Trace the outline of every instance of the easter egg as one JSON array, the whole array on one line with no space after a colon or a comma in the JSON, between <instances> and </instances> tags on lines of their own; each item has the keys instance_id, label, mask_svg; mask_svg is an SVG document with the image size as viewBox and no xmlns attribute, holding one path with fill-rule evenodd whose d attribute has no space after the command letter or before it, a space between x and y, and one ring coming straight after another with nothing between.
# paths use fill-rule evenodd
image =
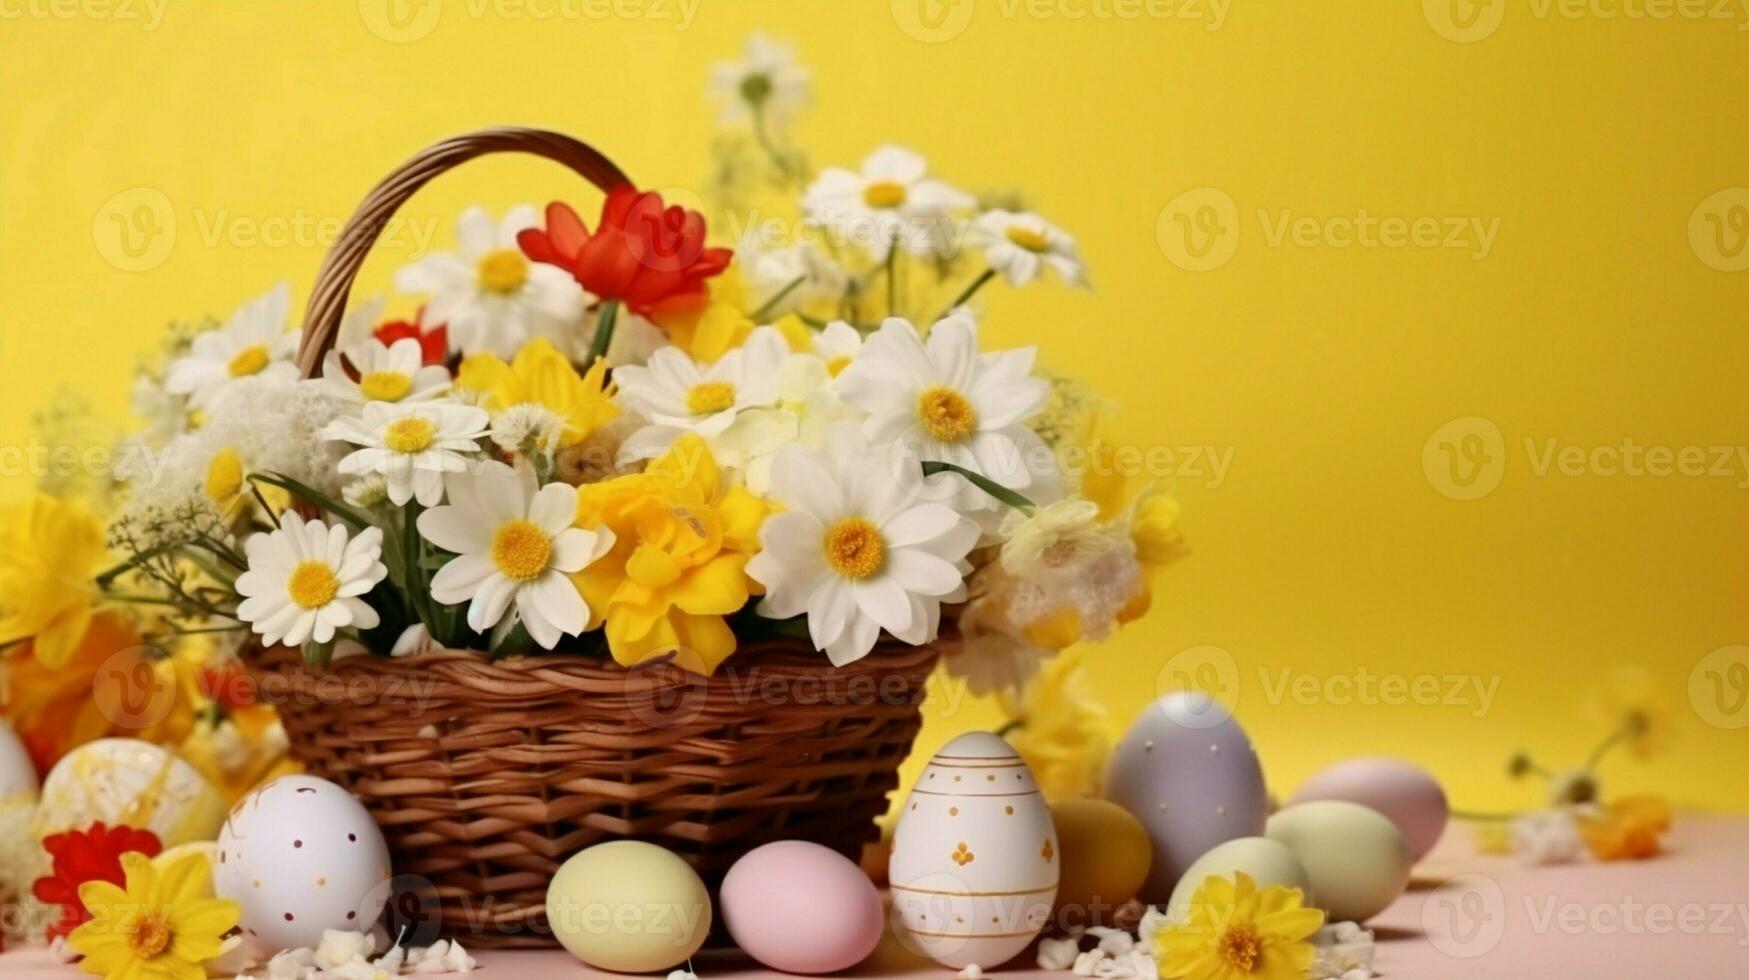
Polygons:
<instances>
[{"instance_id":1,"label":"easter egg","mask_svg":"<svg viewBox=\"0 0 1749 980\"><path fill-rule=\"evenodd\" d=\"M324 930L369 931L380 915L388 896L391 872L388 848L381 832L364 807L341 786L311 775L285 775L272 780L239 800L219 834L213 882L217 895L240 904L239 926L260 945L274 949L318 946Z\"/></svg>"},{"instance_id":2,"label":"easter egg","mask_svg":"<svg viewBox=\"0 0 1749 980\"><path fill-rule=\"evenodd\" d=\"M1412 860L1419 860L1430 851L1444 830L1449 814L1447 798L1439 783L1426 771L1410 763L1390 758L1359 758L1338 763L1319 771L1302 784L1290 802L1294 804L1316 800L1345 800L1371 808L1389 818L1402 833Z\"/></svg>"},{"instance_id":3,"label":"easter egg","mask_svg":"<svg viewBox=\"0 0 1749 980\"><path fill-rule=\"evenodd\" d=\"M200 840L212 840L225 820L226 801L195 769L163 747L137 739L111 738L97 740L78 747L58 761L45 779L34 829L39 837L74 829L83 829L95 822L127 825L151 830L165 847Z\"/></svg>"},{"instance_id":4,"label":"easter egg","mask_svg":"<svg viewBox=\"0 0 1749 980\"><path fill-rule=\"evenodd\" d=\"M1375 810L1347 801L1319 800L1288 806L1269 819L1265 836L1289 847L1304 869L1310 886L1310 902L1326 912L1330 922L1363 922L1384 909L1402 893L1409 880L1411 859L1402 835L1393 822Z\"/></svg>"},{"instance_id":5,"label":"easter egg","mask_svg":"<svg viewBox=\"0 0 1749 980\"><path fill-rule=\"evenodd\" d=\"M1310 889L1307 873L1293 852L1285 844L1262 837L1244 837L1220 844L1195 861L1181 878L1172 895L1167 910L1169 920L1177 922L1188 918L1195 891L1212 875L1236 881L1236 874L1242 872L1251 877L1260 889L1275 885L1299 889L1309 897Z\"/></svg>"},{"instance_id":6,"label":"easter egg","mask_svg":"<svg viewBox=\"0 0 1749 980\"><path fill-rule=\"evenodd\" d=\"M873 883L855 863L823 845L801 841L778 841L758 847L737 861L724 879L719 895L719 911L735 944L760 963L777 970L806 975L828 973L852 967L870 955L879 943L885 916L880 896Z\"/></svg>"},{"instance_id":7,"label":"easter egg","mask_svg":"<svg viewBox=\"0 0 1749 980\"><path fill-rule=\"evenodd\" d=\"M997 967L1022 952L1048 921L1059 880L1059 846L1049 811L1028 767L1002 737L975 731L955 738L927 763L898 817L889 868L894 932L905 946L953 969Z\"/></svg>"},{"instance_id":8,"label":"easter egg","mask_svg":"<svg viewBox=\"0 0 1749 980\"><path fill-rule=\"evenodd\" d=\"M1107 776L1105 796L1137 816L1152 841L1153 862L1140 894L1144 902L1166 903L1183 872L1198 858L1221 842L1263 834L1268 799L1259 762L1248 736L1222 705L1200 692L1181 692L1165 696L1136 719L1114 752Z\"/></svg>"},{"instance_id":9,"label":"easter egg","mask_svg":"<svg viewBox=\"0 0 1749 980\"><path fill-rule=\"evenodd\" d=\"M546 909L555 938L583 963L599 969L624 973L664 972L684 962L702 946L710 931L712 916L710 899L702 880L684 860L666 849L644 842L624 840L596 844L570 857L555 874L548 887Z\"/></svg>"},{"instance_id":10,"label":"easter egg","mask_svg":"<svg viewBox=\"0 0 1749 980\"><path fill-rule=\"evenodd\" d=\"M1094 799L1070 799L1051 804L1050 811L1061 852L1058 888L1053 919L1061 925L1091 925L1110 922L1114 911L1135 897L1145 879L1151 860L1151 844L1145 828L1130 812L1109 801Z\"/></svg>"},{"instance_id":11,"label":"easter egg","mask_svg":"<svg viewBox=\"0 0 1749 980\"><path fill-rule=\"evenodd\" d=\"M34 765L28 752L11 725L0 719L0 801L21 797L36 798L39 787Z\"/></svg>"}]
</instances>

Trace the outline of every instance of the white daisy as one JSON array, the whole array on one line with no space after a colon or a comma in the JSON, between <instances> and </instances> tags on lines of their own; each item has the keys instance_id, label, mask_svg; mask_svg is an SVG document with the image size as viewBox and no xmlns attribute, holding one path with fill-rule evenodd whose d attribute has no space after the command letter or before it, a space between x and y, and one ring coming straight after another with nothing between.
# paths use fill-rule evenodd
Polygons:
<instances>
[{"instance_id":1,"label":"white daisy","mask_svg":"<svg viewBox=\"0 0 1749 980\"><path fill-rule=\"evenodd\" d=\"M292 360L298 344L298 334L287 330L289 307L289 286L283 282L269 292L243 303L221 327L195 335L188 354L173 361L167 370L165 386L170 393L187 396L194 407L205 407L214 395L232 379L261 376L272 380L295 380L299 374Z\"/></svg>"},{"instance_id":2,"label":"white daisy","mask_svg":"<svg viewBox=\"0 0 1749 980\"><path fill-rule=\"evenodd\" d=\"M979 538L978 528L945 505L918 499L913 485L870 448L853 425L835 428L827 454L793 445L779 452L774 466L772 497L786 508L766 520L760 531L761 551L746 565L747 574L767 588L758 610L762 616L781 619L806 614L811 640L837 667L859 660L873 648L882 629L904 642L916 645L932 641L938 632L941 603L963 597L967 555Z\"/></svg>"},{"instance_id":3,"label":"white daisy","mask_svg":"<svg viewBox=\"0 0 1749 980\"><path fill-rule=\"evenodd\" d=\"M405 338L387 346L381 340L369 339L351 347L344 352L330 351L324 361L322 383L326 390L336 398L352 403L422 401L439 396L447 390L450 380L449 371L440 365L423 365L423 351L419 340Z\"/></svg>"},{"instance_id":4,"label":"white daisy","mask_svg":"<svg viewBox=\"0 0 1749 980\"><path fill-rule=\"evenodd\" d=\"M842 319L827 324L814 339L813 353L823 360L829 375L834 379L838 378L862 350L864 338L860 332Z\"/></svg>"},{"instance_id":5,"label":"white daisy","mask_svg":"<svg viewBox=\"0 0 1749 980\"><path fill-rule=\"evenodd\" d=\"M1057 493L1058 476L1050 453L1024 423L1047 404L1049 384L1031 374L1035 351L1032 347L988 354L978 352L976 328L970 318L956 313L934 324L926 343L908 321L891 317L865 341L860 353L836 380L843 400L869 414L863 428L874 447L898 447L922 460L953 463L1043 504ZM939 499L948 499L958 510L982 512L985 520L998 519L1004 506L957 474L943 473L930 477L925 486Z\"/></svg>"},{"instance_id":6,"label":"white daisy","mask_svg":"<svg viewBox=\"0 0 1749 980\"><path fill-rule=\"evenodd\" d=\"M875 257L885 257L893 243L913 254L930 254L951 241L953 212L973 206L972 197L939 181L926 178L926 160L912 151L886 145L870 154L862 163L860 173L837 167L827 168L806 188L802 203L807 220L867 249Z\"/></svg>"},{"instance_id":7,"label":"white daisy","mask_svg":"<svg viewBox=\"0 0 1749 980\"><path fill-rule=\"evenodd\" d=\"M406 403L368 402L360 418L337 418L321 431L322 439L347 442L362 447L343 458L336 467L339 473L347 475L378 474L385 479L389 500L398 507L412 499L429 508L443 499L443 474L461 471L469 466L465 455L478 452L480 439L488 434L489 414L481 408L445 403Z\"/></svg>"},{"instance_id":8,"label":"white daisy","mask_svg":"<svg viewBox=\"0 0 1749 980\"><path fill-rule=\"evenodd\" d=\"M645 365L619 367L614 373L622 403L650 420L650 424L632 433L621 450L630 459L658 456L684 432L698 433L708 444L727 430L744 411L773 405L778 399L778 371L789 352L788 344L774 327L756 327L745 343L709 364L698 363L674 346L656 350Z\"/></svg>"},{"instance_id":9,"label":"white daisy","mask_svg":"<svg viewBox=\"0 0 1749 980\"><path fill-rule=\"evenodd\" d=\"M564 635L579 635L590 618L589 609L570 577L598 559L611 548L615 537L609 529L587 530L572 526L576 513L576 489L561 482L537 488L532 471L491 461L469 472L454 473L446 479L449 503L421 514L416 525L421 535L431 543L458 556L440 569L431 582L432 597L445 604L469 603L467 622L474 631L484 632L496 626L494 644L520 621L541 648L553 649Z\"/></svg>"},{"instance_id":10,"label":"white daisy","mask_svg":"<svg viewBox=\"0 0 1749 980\"><path fill-rule=\"evenodd\" d=\"M810 102L811 70L796 63L795 46L756 31L748 37L743 48L743 60L739 62L719 62L712 66L708 95L719 104L719 118L722 123L731 124L754 118L762 119L767 126L779 129L791 122Z\"/></svg>"},{"instance_id":11,"label":"white daisy","mask_svg":"<svg viewBox=\"0 0 1749 980\"><path fill-rule=\"evenodd\" d=\"M236 581L237 592L245 598L238 608L238 618L250 624L269 647L282 643L296 647L311 639L319 643L331 642L339 628L371 629L380 623L378 614L361 599L388 575L381 558L382 534L379 528L368 527L353 538L343 525L304 520L293 510L285 511L278 530L253 535L244 542L248 568Z\"/></svg>"},{"instance_id":12,"label":"white daisy","mask_svg":"<svg viewBox=\"0 0 1749 980\"><path fill-rule=\"evenodd\" d=\"M1085 267L1073 237L1032 212L1013 212L997 209L979 215L971 227L973 241L983 249L990 268L1001 274L1010 285L1019 286L1040 278L1045 267L1053 269L1064 282L1074 286L1089 287Z\"/></svg>"},{"instance_id":13,"label":"white daisy","mask_svg":"<svg viewBox=\"0 0 1749 980\"><path fill-rule=\"evenodd\" d=\"M537 212L531 204L513 208L497 223L482 207L469 207L458 220L458 253L434 253L399 270L394 280L398 290L430 295L421 317L422 328L447 325L451 348L466 354L489 352L508 359L529 339L543 335L564 348L571 344L582 322L588 297L569 274L554 266L528 261L515 240L518 231L538 225Z\"/></svg>"}]
</instances>

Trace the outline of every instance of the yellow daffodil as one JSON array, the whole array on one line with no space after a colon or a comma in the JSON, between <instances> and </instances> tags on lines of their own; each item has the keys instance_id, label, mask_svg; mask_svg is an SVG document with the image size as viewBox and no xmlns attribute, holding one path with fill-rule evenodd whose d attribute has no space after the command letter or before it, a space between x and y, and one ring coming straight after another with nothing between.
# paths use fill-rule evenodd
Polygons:
<instances>
[{"instance_id":1,"label":"yellow daffodil","mask_svg":"<svg viewBox=\"0 0 1749 980\"><path fill-rule=\"evenodd\" d=\"M1235 881L1211 875L1196 889L1187 920L1166 927L1156 934L1155 944L1162 977L1201 980L1303 980L1315 955L1308 939L1323 925L1324 913L1305 907L1301 890L1275 885L1259 890L1251 876L1238 871Z\"/></svg>"},{"instance_id":2,"label":"yellow daffodil","mask_svg":"<svg viewBox=\"0 0 1749 980\"><path fill-rule=\"evenodd\" d=\"M202 964L221 955L224 935L237 924L239 909L233 901L202 897L210 887L210 866L204 854L190 853L160 870L150 858L136 851L120 857L126 879L125 890L105 881L90 881L80 887L79 895L93 918L73 932L68 942L84 958L79 965L84 972L112 980L204 980L207 974Z\"/></svg>"},{"instance_id":3,"label":"yellow daffodil","mask_svg":"<svg viewBox=\"0 0 1749 980\"><path fill-rule=\"evenodd\" d=\"M598 360L581 376L569 360L544 337L525 343L509 364L489 352L472 355L461 363L455 386L481 394L483 407L497 413L521 404L537 404L549 410L564 422L559 445L567 447L579 444L599 427L617 417L619 409L612 399L612 389L606 382L607 361Z\"/></svg>"},{"instance_id":4,"label":"yellow daffodil","mask_svg":"<svg viewBox=\"0 0 1749 980\"><path fill-rule=\"evenodd\" d=\"M737 263L732 263L726 271L708 282L711 301L699 310L661 317L657 323L671 342L699 363L713 363L728 351L742 345L757 325L750 315L749 300ZM773 324L789 343L792 351L804 352L810 349L812 333L798 316L790 313Z\"/></svg>"},{"instance_id":5,"label":"yellow daffodil","mask_svg":"<svg viewBox=\"0 0 1749 980\"><path fill-rule=\"evenodd\" d=\"M645 471L578 488L578 525L587 529L610 527L617 538L611 551L573 577L591 611L590 630L603 623L614 659L629 666L673 652L682 666L708 675L735 650L735 637L723 618L743 608L754 586L743 570L758 546L758 530L769 509L763 501L724 479L703 440L688 434Z\"/></svg>"},{"instance_id":6,"label":"yellow daffodil","mask_svg":"<svg viewBox=\"0 0 1749 980\"><path fill-rule=\"evenodd\" d=\"M1068 651L1045 662L1017 700L1005 693L1002 698L1004 709L1019 722L1006 738L1027 763L1044 794L1052 801L1094 796L1100 792L1102 775L1112 747L1104 708L1091 698L1079 651Z\"/></svg>"},{"instance_id":7,"label":"yellow daffodil","mask_svg":"<svg viewBox=\"0 0 1749 980\"><path fill-rule=\"evenodd\" d=\"M65 664L80 643L90 625L98 593L93 582L107 556L103 527L86 508L41 494L25 505L13 509L0 520L0 645L31 638L36 659L51 669Z\"/></svg>"}]
</instances>

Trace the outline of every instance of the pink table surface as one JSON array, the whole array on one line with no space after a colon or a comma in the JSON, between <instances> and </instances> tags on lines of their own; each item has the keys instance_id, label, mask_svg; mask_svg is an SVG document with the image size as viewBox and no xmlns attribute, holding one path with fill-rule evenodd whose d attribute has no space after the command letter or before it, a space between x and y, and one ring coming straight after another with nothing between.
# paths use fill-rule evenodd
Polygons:
<instances>
[{"instance_id":1,"label":"pink table surface","mask_svg":"<svg viewBox=\"0 0 1749 980\"><path fill-rule=\"evenodd\" d=\"M1749 817L1687 817L1678 821L1665 856L1642 862L1528 868L1511 858L1475 855L1467 828L1454 828L1418 868L1410 891L1369 924L1379 938L1376 967L1381 976L1411 980L1498 978L1507 980L1734 980L1749 977ZM615 977L586 967L561 952L497 952L477 951L480 980ZM905 952L889 938L868 962L839 976L856 978L951 977L953 973ZM42 949L0 953L0 978L7 980L72 980L85 974L51 961ZM735 952L701 954L693 963L702 980L763 980L788 976L761 969ZM1069 977L1037 969L1030 953L987 976Z\"/></svg>"}]
</instances>

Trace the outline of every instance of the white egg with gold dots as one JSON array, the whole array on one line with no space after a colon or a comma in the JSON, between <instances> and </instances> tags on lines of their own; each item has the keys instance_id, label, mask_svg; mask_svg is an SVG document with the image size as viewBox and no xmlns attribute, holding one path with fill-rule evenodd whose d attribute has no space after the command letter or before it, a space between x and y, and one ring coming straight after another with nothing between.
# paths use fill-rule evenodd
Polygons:
<instances>
[{"instance_id":1,"label":"white egg with gold dots","mask_svg":"<svg viewBox=\"0 0 1749 980\"><path fill-rule=\"evenodd\" d=\"M928 762L899 815L889 867L894 932L906 946L954 970L974 965L989 971L1023 951L1048 922L1059 879L1058 844L1050 813L1030 770L1005 740L989 732L970 732L954 739Z\"/></svg>"},{"instance_id":2,"label":"white egg with gold dots","mask_svg":"<svg viewBox=\"0 0 1749 980\"><path fill-rule=\"evenodd\" d=\"M219 836L213 872L217 896L238 902L241 928L260 945L275 949L317 946L325 929L368 932L379 917L388 898L391 865L386 841L366 810L343 786L309 775L287 775L266 783L235 804Z\"/></svg>"}]
</instances>

